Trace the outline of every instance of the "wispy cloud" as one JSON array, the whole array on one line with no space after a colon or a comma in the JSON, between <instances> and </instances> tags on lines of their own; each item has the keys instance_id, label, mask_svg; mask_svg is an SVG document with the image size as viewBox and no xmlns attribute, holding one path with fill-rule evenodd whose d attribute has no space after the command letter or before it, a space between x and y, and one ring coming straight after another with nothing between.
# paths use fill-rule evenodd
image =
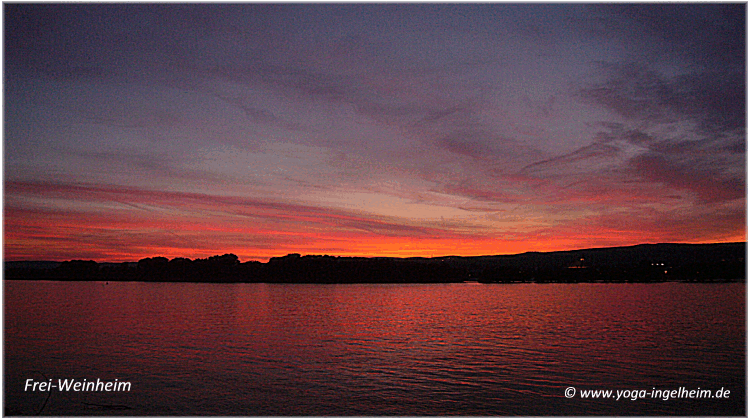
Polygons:
<instances>
[{"instance_id":1,"label":"wispy cloud","mask_svg":"<svg viewBox=\"0 0 750 420\"><path fill-rule=\"evenodd\" d=\"M287 252L329 252L344 255L404 255L497 253L665 240L694 241L741 239L745 235L746 159L745 4L10 4L5 6L5 149L6 256L71 256L84 248L86 255L126 259L157 254L196 256L226 251L261 259Z\"/></svg>"}]
</instances>

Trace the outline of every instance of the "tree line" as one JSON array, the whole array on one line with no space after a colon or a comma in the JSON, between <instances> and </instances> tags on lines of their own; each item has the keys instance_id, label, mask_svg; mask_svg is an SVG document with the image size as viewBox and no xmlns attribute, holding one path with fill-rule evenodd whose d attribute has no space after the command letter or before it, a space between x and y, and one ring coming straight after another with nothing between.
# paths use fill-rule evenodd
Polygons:
<instances>
[{"instance_id":1,"label":"tree line","mask_svg":"<svg viewBox=\"0 0 750 420\"><path fill-rule=\"evenodd\" d=\"M136 263L99 263L89 260L73 260L60 263L5 262L5 279L196 282L333 283L449 283L471 281L487 283L540 282L646 282L671 281L733 281L746 279L746 243L740 243L698 245L680 244L664 244L541 253L533 252L515 255L471 257L407 258L374 258L292 254L272 258L266 263L255 261L241 262L235 254L218 255L202 259L154 257L141 259Z\"/></svg>"}]
</instances>

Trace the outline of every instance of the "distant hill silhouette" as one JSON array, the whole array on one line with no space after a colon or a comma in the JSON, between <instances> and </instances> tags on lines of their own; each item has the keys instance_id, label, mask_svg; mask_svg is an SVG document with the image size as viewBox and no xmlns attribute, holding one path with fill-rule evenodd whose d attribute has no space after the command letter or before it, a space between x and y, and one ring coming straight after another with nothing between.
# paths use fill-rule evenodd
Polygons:
<instances>
[{"instance_id":1,"label":"distant hill silhouette","mask_svg":"<svg viewBox=\"0 0 750 420\"><path fill-rule=\"evenodd\" d=\"M555 252L528 252L523 254L473 257L446 256L433 258L339 257L320 255L303 256L296 254L272 258L266 263L251 261L242 263L234 253L200 259L154 257L128 263L98 263L94 261L74 260L62 262L32 261L5 262L4 269L5 279L19 279L127 281L308 283L448 283L470 281L486 283L539 282L585 282L746 281L746 262L747 242L710 244L648 244L624 247L587 249Z\"/></svg>"}]
</instances>

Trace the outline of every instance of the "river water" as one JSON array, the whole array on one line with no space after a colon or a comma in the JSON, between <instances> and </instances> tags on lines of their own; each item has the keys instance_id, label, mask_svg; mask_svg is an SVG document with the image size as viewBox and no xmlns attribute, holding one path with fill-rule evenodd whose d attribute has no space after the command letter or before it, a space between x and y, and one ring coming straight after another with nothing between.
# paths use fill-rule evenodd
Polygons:
<instances>
[{"instance_id":1,"label":"river water","mask_svg":"<svg viewBox=\"0 0 750 420\"><path fill-rule=\"evenodd\" d=\"M742 283L712 284L367 284L337 285L4 281L4 403L6 415L121 416L208 415L239 416L373 416L728 415L746 415L746 285ZM58 385L59 381L130 382L130 391L24 390L28 381ZM685 396L691 390L721 391L722 398L679 398L681 388ZM582 398L587 389L620 392L622 398Z\"/></svg>"}]
</instances>

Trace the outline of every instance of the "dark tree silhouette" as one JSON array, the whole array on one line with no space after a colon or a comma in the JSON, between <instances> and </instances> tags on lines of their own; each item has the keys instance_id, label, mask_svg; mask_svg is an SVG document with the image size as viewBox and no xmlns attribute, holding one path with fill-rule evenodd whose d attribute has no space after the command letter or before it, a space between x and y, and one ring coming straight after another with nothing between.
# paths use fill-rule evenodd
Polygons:
<instances>
[{"instance_id":1,"label":"dark tree silhouette","mask_svg":"<svg viewBox=\"0 0 750 420\"><path fill-rule=\"evenodd\" d=\"M444 283L470 281L486 283L535 282L602 282L717 281L746 280L745 258L747 243L736 243L696 245L682 244L662 244L543 253L533 252L515 255L473 257L395 258L336 257L325 255L302 256L297 254L271 258L266 264L255 261L242 263L235 254L218 255L200 259L153 257L141 259L137 263L99 264L93 261L73 260L60 263L50 262L5 262L5 279L100 280L219 282L316 283Z\"/></svg>"}]
</instances>

